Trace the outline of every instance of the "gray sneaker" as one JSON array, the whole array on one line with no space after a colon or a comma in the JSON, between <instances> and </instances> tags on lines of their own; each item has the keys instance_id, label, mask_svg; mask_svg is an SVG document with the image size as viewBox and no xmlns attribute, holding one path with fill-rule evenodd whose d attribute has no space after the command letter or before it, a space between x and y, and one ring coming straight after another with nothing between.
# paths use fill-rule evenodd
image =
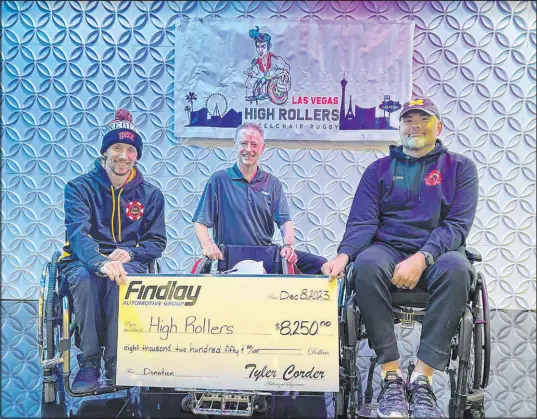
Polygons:
<instances>
[{"instance_id":1,"label":"gray sneaker","mask_svg":"<svg viewBox=\"0 0 537 419\"><path fill-rule=\"evenodd\" d=\"M429 382L428 377L424 375L419 375L414 382L409 385L409 394L411 417L416 418L443 418L444 416L442 412L437 406L436 397Z\"/></svg>"},{"instance_id":2,"label":"gray sneaker","mask_svg":"<svg viewBox=\"0 0 537 419\"><path fill-rule=\"evenodd\" d=\"M409 415L409 406L407 398L406 384L402 377L398 376L397 371L388 371L385 378L381 384L381 391L378 398L377 416L380 418L393 418L397 417L402 418L407 418Z\"/></svg>"}]
</instances>

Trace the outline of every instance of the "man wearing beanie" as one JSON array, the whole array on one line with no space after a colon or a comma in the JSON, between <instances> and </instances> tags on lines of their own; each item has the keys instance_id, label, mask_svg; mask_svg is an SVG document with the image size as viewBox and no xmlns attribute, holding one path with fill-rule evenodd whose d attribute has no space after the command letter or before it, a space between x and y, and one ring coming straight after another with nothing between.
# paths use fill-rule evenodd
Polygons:
<instances>
[{"instance_id":1,"label":"man wearing beanie","mask_svg":"<svg viewBox=\"0 0 537 419\"><path fill-rule=\"evenodd\" d=\"M97 387L101 372L101 357L105 362L105 376L114 382L116 371L119 284L123 283L129 273L146 273L148 263L160 257L167 244L165 224L165 201L160 189L146 181L135 164L142 156L143 142L130 113L123 109L118 109L113 120L107 126L100 151L103 156L96 159L95 166L89 173L82 175L67 183L64 194L66 242L59 264L60 273L68 282L74 301L74 311L80 334L79 369L72 384L73 392L87 392Z\"/></svg>"},{"instance_id":2,"label":"man wearing beanie","mask_svg":"<svg viewBox=\"0 0 537 419\"><path fill-rule=\"evenodd\" d=\"M466 240L475 216L478 200L478 176L475 164L463 155L449 151L438 138L443 128L438 107L428 97L405 102L401 110L399 131L402 145L390 147L390 154L372 163L365 171L358 186L348 219L345 233L338 249L338 256L323 266L323 272L333 278L340 275L348 262L354 260L352 276L356 294L356 299L372 348L376 352L382 379L377 412L378 418L403 417L438 418L443 416L432 390L433 370L445 370L449 362L450 344L466 306L471 284L472 268L465 254ZM404 380L399 362L399 353L395 335L391 291L397 289L414 289L416 286L430 293L424 315L417 363L411 376Z\"/></svg>"}]
</instances>

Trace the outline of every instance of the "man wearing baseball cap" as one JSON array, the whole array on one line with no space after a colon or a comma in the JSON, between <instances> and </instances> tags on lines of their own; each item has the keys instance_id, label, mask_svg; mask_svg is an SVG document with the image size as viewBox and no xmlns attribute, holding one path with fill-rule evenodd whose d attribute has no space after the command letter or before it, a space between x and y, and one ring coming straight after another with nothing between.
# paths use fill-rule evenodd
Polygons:
<instances>
[{"instance_id":1,"label":"man wearing baseball cap","mask_svg":"<svg viewBox=\"0 0 537 419\"><path fill-rule=\"evenodd\" d=\"M438 138L442 130L441 115L435 103L427 98L418 98L405 103L401 110L399 130L401 145L391 146L389 155L374 162L365 170L356 192L347 223L345 234L339 246L337 257L324 265L322 271L333 279L341 274L348 262L354 260L353 280L358 304L372 346L381 365L382 382L377 414L381 417L442 417L432 390L433 370L445 370L449 361L450 343L464 310L470 289L472 270L464 252L467 237L475 216L478 199L478 176L475 164L463 155L449 151ZM390 290L395 288L413 289L417 286L428 291L430 295L424 317L417 364L411 376L404 380L399 362L399 354L394 329L394 320Z\"/></svg>"},{"instance_id":2,"label":"man wearing baseball cap","mask_svg":"<svg viewBox=\"0 0 537 419\"><path fill-rule=\"evenodd\" d=\"M66 243L59 264L60 273L68 282L74 301L74 311L80 335L79 369L72 384L73 392L86 392L96 388L101 374L101 357L105 362L105 376L114 383L116 371L119 284L124 283L128 273L146 273L148 263L160 257L167 244L164 210L165 201L160 189L146 181L135 164L142 156L143 142L129 111L117 109L114 120L107 124L100 151L102 156L96 159L94 167L89 173L79 176L67 183L64 193Z\"/></svg>"}]
</instances>

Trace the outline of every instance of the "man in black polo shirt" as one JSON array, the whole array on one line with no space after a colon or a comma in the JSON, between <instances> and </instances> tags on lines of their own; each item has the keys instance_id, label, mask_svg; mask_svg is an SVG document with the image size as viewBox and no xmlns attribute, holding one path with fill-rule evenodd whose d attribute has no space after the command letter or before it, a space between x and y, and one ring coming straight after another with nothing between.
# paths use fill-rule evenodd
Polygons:
<instances>
[{"instance_id":1,"label":"man in black polo shirt","mask_svg":"<svg viewBox=\"0 0 537 419\"><path fill-rule=\"evenodd\" d=\"M308 253L294 250L294 228L286 198L280 181L274 176L260 169L257 162L265 149L263 130L257 124L245 123L237 128L235 136L235 146L237 150L237 161L235 165L225 170L220 170L213 174L207 183L193 218L196 235L202 248L203 255L215 260L223 257L217 245L223 244L232 245L271 245L274 232L274 222L281 230L284 244L280 256L297 265L300 271L307 274L321 274L321 267L326 262L326 258ZM213 228L214 242L209 235L208 228Z\"/></svg>"}]
</instances>

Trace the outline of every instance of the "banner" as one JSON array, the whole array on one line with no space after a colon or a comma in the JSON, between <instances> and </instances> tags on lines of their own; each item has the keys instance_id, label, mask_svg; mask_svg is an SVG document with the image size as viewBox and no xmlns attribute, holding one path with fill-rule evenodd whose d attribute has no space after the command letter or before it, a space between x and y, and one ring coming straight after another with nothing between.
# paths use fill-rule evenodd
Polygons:
<instances>
[{"instance_id":1,"label":"banner","mask_svg":"<svg viewBox=\"0 0 537 419\"><path fill-rule=\"evenodd\" d=\"M336 282L329 283L326 277L267 275L260 276L234 275L200 276L200 275L128 276L127 284L120 287L117 372L117 385L243 390L332 392L339 389L338 328Z\"/></svg>"},{"instance_id":2,"label":"banner","mask_svg":"<svg viewBox=\"0 0 537 419\"><path fill-rule=\"evenodd\" d=\"M333 21L274 19L197 19L182 22L176 27L175 64L175 134L179 137L233 138L236 127L243 123L251 122L260 124L265 131L265 139L310 140L393 140L397 138L398 112L404 102L411 98L411 71L414 23L364 21L340 22Z\"/></svg>"}]
</instances>

